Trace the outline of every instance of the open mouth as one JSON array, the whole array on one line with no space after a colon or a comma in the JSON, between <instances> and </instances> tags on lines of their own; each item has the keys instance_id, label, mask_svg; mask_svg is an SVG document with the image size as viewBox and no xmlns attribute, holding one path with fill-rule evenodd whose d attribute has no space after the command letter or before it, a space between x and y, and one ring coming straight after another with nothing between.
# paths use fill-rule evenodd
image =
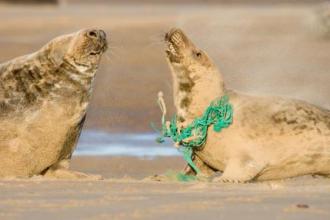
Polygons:
<instances>
[{"instance_id":1,"label":"open mouth","mask_svg":"<svg viewBox=\"0 0 330 220\"><path fill-rule=\"evenodd\" d=\"M178 56L178 54L177 50L172 42L168 41L170 42L167 42L166 54L167 53L169 55Z\"/></svg>"},{"instance_id":2,"label":"open mouth","mask_svg":"<svg viewBox=\"0 0 330 220\"><path fill-rule=\"evenodd\" d=\"M171 62L179 62L183 57L183 56L180 51L180 46L178 46L178 44L174 42L170 39L165 43L167 43L165 51L167 55Z\"/></svg>"},{"instance_id":3,"label":"open mouth","mask_svg":"<svg viewBox=\"0 0 330 220\"><path fill-rule=\"evenodd\" d=\"M179 62L183 57L181 50L184 49L185 45L185 44L181 31L177 29L174 29L170 31L165 35L166 48L165 51L170 61L175 62Z\"/></svg>"},{"instance_id":4,"label":"open mouth","mask_svg":"<svg viewBox=\"0 0 330 220\"><path fill-rule=\"evenodd\" d=\"M165 50L166 54L168 58L171 62L179 63L183 57L180 53L178 48L171 42L167 42L167 46Z\"/></svg>"}]
</instances>

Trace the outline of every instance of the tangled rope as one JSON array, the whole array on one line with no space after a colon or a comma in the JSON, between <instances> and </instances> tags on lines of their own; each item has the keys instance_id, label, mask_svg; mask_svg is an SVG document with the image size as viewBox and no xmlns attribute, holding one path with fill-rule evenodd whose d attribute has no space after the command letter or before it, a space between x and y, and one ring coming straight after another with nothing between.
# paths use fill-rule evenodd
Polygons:
<instances>
[{"instance_id":1,"label":"tangled rope","mask_svg":"<svg viewBox=\"0 0 330 220\"><path fill-rule=\"evenodd\" d=\"M233 108L229 101L228 95L223 96L219 99L212 101L202 116L197 118L190 124L187 127L179 129L177 125L177 120L175 115L171 121L166 121L166 107L163 96L163 92L159 92L158 97L158 103L160 108L162 112L162 129L161 131L162 135L156 140L161 143L164 142L164 138L169 137L175 142L178 149L183 155L184 159L197 174L201 172L200 171L193 162L192 159L193 151L201 147L206 143L207 137L207 133L209 126L213 125L213 130L216 132L220 132L223 128L227 128L232 124L233 118Z\"/></svg>"}]
</instances>

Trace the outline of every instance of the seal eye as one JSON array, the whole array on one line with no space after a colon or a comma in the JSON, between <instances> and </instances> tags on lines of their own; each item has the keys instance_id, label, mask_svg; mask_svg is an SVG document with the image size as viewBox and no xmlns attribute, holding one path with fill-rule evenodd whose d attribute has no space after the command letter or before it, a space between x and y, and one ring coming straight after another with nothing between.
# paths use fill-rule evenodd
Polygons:
<instances>
[{"instance_id":1,"label":"seal eye","mask_svg":"<svg viewBox=\"0 0 330 220\"><path fill-rule=\"evenodd\" d=\"M202 53L200 52L196 52L195 54L197 58L201 58L202 57Z\"/></svg>"}]
</instances>

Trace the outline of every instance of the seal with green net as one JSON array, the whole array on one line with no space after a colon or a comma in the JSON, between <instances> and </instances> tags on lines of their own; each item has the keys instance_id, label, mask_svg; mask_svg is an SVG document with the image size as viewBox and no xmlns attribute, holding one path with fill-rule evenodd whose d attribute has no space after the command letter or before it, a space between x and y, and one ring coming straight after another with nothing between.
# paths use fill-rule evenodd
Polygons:
<instances>
[{"instance_id":1,"label":"seal with green net","mask_svg":"<svg viewBox=\"0 0 330 220\"><path fill-rule=\"evenodd\" d=\"M191 124L184 128L179 129L177 126L177 120L175 115L170 122L165 122L166 109L162 93L159 93L158 102L163 113L162 124L161 136L156 140L161 143L164 142L164 138L169 137L179 146L179 150L182 154L184 159L194 171L198 174L202 173L201 172L192 161L192 157L194 150L198 149L204 145L207 139L208 128L213 125L213 130L216 132L220 132L223 128L227 128L232 124L233 118L233 108L229 101L229 97L226 95L222 97L211 102L201 117L195 118Z\"/></svg>"}]
</instances>

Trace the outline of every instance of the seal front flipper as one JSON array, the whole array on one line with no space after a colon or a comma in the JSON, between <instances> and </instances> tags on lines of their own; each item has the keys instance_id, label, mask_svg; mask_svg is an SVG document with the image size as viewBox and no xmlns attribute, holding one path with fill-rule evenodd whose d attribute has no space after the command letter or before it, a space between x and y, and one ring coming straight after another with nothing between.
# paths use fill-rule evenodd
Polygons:
<instances>
[{"instance_id":1,"label":"seal front flipper","mask_svg":"<svg viewBox=\"0 0 330 220\"><path fill-rule=\"evenodd\" d=\"M196 166L201 172L203 176L210 177L214 175L216 171L209 166L203 161L201 159L198 155L195 154L193 157L193 162ZM184 169L183 171L185 175L196 175L195 171L187 164Z\"/></svg>"},{"instance_id":2,"label":"seal front flipper","mask_svg":"<svg viewBox=\"0 0 330 220\"><path fill-rule=\"evenodd\" d=\"M103 179L101 175L97 175L87 174L75 171L70 170L70 163L73 151L74 151L81 133L82 128L85 120L86 118L86 112L85 114L79 122L69 130L63 147L61 153L62 160L55 164L50 167L45 171L44 176L49 178L62 179L82 179L95 180L99 180Z\"/></svg>"},{"instance_id":3,"label":"seal front flipper","mask_svg":"<svg viewBox=\"0 0 330 220\"><path fill-rule=\"evenodd\" d=\"M54 165L48 169L47 170L43 175L44 177L52 179L69 179L67 180L74 179L93 180L101 180L103 179L101 175L86 174L81 172L75 171L70 170L66 168L59 168L59 167Z\"/></svg>"},{"instance_id":4,"label":"seal front flipper","mask_svg":"<svg viewBox=\"0 0 330 220\"><path fill-rule=\"evenodd\" d=\"M75 179L94 180L99 180L103 179L101 175L86 174L81 172L69 170L70 164L70 160L68 159L64 159L59 162L45 170L42 174L44 177L52 179Z\"/></svg>"},{"instance_id":5,"label":"seal front flipper","mask_svg":"<svg viewBox=\"0 0 330 220\"><path fill-rule=\"evenodd\" d=\"M231 158L226 165L226 166L222 175L213 179L213 182L234 183L245 183L251 181L261 172L264 167L263 165L257 164L255 160L251 159L247 160L242 157L234 157L236 158Z\"/></svg>"}]
</instances>

